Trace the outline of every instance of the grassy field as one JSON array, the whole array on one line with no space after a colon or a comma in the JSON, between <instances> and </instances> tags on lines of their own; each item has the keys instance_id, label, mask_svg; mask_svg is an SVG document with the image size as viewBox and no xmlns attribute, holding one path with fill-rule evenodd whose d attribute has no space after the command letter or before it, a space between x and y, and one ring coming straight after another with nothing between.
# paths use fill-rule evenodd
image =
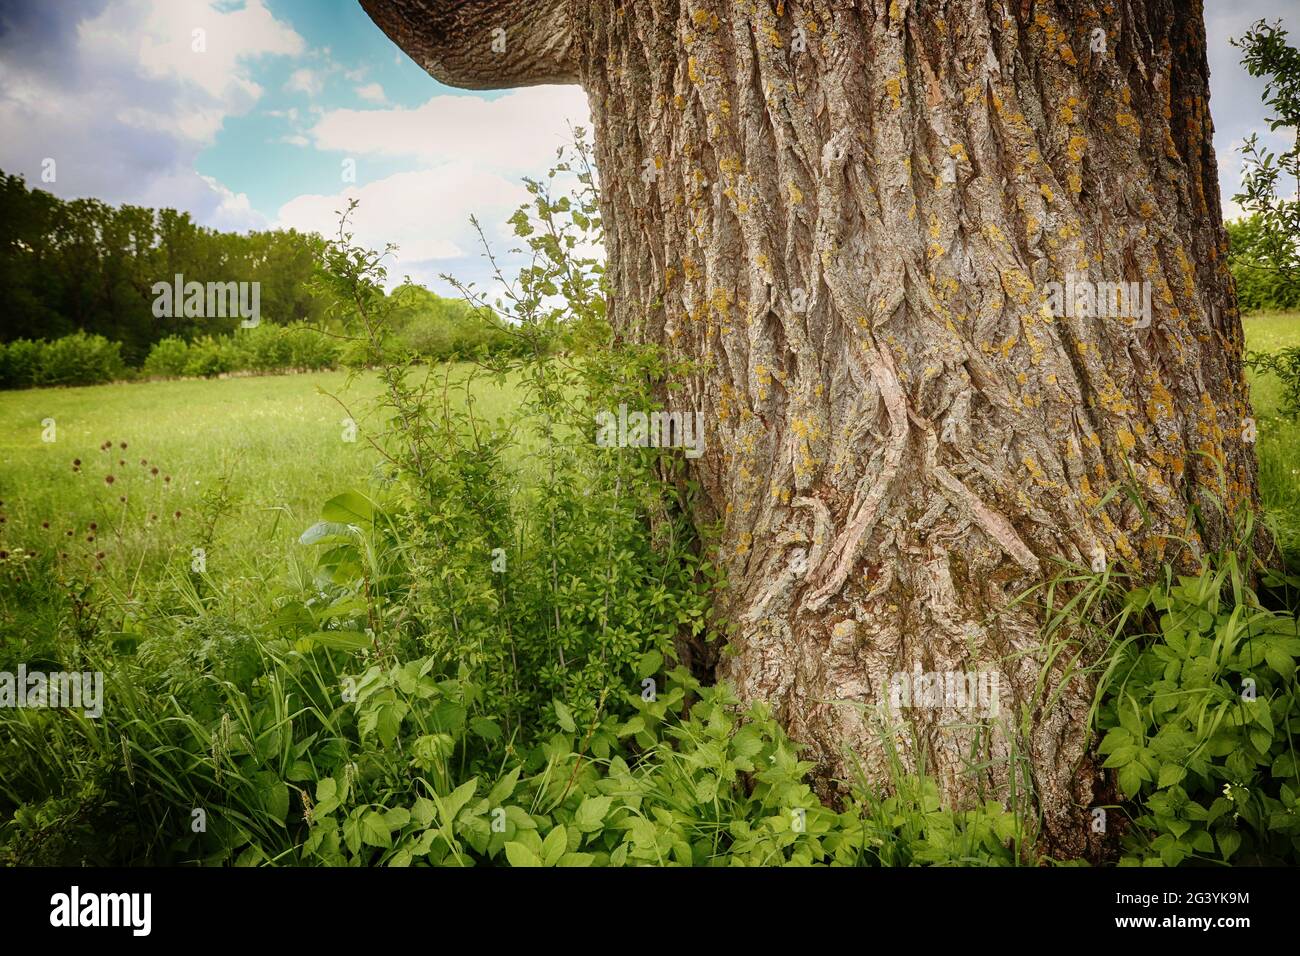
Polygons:
<instances>
[{"instance_id":1,"label":"grassy field","mask_svg":"<svg viewBox=\"0 0 1300 956\"><path fill-rule=\"evenodd\" d=\"M174 583L169 601L193 601L206 581L220 581L219 596L231 617L249 619L273 603L277 576L304 574L298 534L317 517L322 502L351 487L365 487L380 459L364 434L380 430L371 405L379 384L368 376L351 382L341 373L144 383L0 393L0 541L13 574L25 551L58 556L64 568L111 590L122 613L121 628L146 627L159 609L141 602L158 581ZM1300 551L1300 424L1279 415L1279 384L1266 377L1253 382L1263 497L1289 551ZM1300 314L1253 317L1246 322L1249 349L1270 350L1300 343ZM0 592L0 629L40 629L38 599L8 587ZM480 411L489 419L506 414L517 396L484 381L476 389ZM357 440L344 440L348 410L358 419ZM203 548L204 575L194 576L195 548Z\"/></svg>"},{"instance_id":2,"label":"grassy field","mask_svg":"<svg viewBox=\"0 0 1300 956\"><path fill-rule=\"evenodd\" d=\"M10 573L22 579L26 551L56 559L73 580L90 581L113 595L123 617L109 629L144 630L176 603L194 602L205 586L231 619L251 620L273 603L278 579L306 573L298 535L318 517L323 502L350 488L366 488L381 458L365 437L381 430L372 405L380 386L374 378L332 373L120 384L80 388L0 392L0 544ZM40 596L18 588L0 588L0 638L27 639L46 625ZM505 414L514 400L513 391L482 382L476 388L477 408L490 418ZM203 574L195 576L195 548L203 549ZM358 423L354 440L346 440L349 412Z\"/></svg>"},{"instance_id":3,"label":"grassy field","mask_svg":"<svg viewBox=\"0 0 1300 956\"><path fill-rule=\"evenodd\" d=\"M1252 401L1258 421L1258 449L1261 493L1266 511L1276 526L1280 543L1294 564L1300 557L1300 421L1281 415L1280 402L1282 388L1272 376L1255 376L1251 374ZM1272 351L1291 346L1300 346L1300 314L1290 313L1249 317L1244 322L1248 350Z\"/></svg>"}]
</instances>

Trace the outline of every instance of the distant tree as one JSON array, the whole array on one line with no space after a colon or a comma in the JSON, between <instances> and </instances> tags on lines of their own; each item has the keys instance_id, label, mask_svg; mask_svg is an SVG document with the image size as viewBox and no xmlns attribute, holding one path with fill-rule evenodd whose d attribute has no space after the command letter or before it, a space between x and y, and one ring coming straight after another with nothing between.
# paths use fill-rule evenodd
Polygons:
<instances>
[{"instance_id":1,"label":"distant tree","mask_svg":"<svg viewBox=\"0 0 1300 956\"><path fill-rule=\"evenodd\" d=\"M1267 252L1263 247L1269 234L1261 217L1257 214L1226 223L1231 252L1230 265L1234 276L1240 308L1247 312L1300 310L1300 283L1283 271L1258 264L1265 259Z\"/></svg>"},{"instance_id":2,"label":"distant tree","mask_svg":"<svg viewBox=\"0 0 1300 956\"><path fill-rule=\"evenodd\" d=\"M1300 283L1300 105L1300 52L1287 42L1288 33L1279 23L1269 24L1260 19L1242 38L1230 41L1243 51L1242 63L1252 76L1265 78L1264 103L1274 113L1267 120L1271 130L1288 130L1295 144L1279 155L1261 146L1253 132L1240 149L1245 158L1241 192L1233 198L1254 220L1249 244L1231 249L1233 264L1250 269L1263 269L1279 273L1287 283ZM1286 198L1293 182L1298 190Z\"/></svg>"},{"instance_id":3,"label":"distant tree","mask_svg":"<svg viewBox=\"0 0 1300 956\"><path fill-rule=\"evenodd\" d=\"M78 331L101 335L122 344L122 357L133 366L143 362L153 344L169 336L198 337L232 333L240 324L240 316L196 318L154 315L154 285L183 276L186 282L260 282L261 319L276 324L319 321L324 313L308 282L322 254L323 241L318 235L290 230L268 230L246 234L223 233L197 225L187 212L125 205L116 208L95 199L62 200L42 190L28 188L21 177L0 173L0 286L7 306L0 316L0 343L21 338L55 340Z\"/></svg>"}]
</instances>

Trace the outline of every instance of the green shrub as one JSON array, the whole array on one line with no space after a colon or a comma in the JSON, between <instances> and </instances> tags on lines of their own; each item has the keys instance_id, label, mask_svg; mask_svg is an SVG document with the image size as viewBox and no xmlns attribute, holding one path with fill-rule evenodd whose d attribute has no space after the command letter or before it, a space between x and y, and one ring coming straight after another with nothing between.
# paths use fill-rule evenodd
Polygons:
<instances>
[{"instance_id":1,"label":"green shrub","mask_svg":"<svg viewBox=\"0 0 1300 956\"><path fill-rule=\"evenodd\" d=\"M126 368L120 356L121 344L110 341L100 335L87 335L81 331L45 344L42 350L38 382L43 385L83 386L105 383L123 378L126 374Z\"/></svg>"},{"instance_id":2,"label":"green shrub","mask_svg":"<svg viewBox=\"0 0 1300 956\"><path fill-rule=\"evenodd\" d=\"M4 345L0 345L0 386L7 389L31 387L38 384L41 368L43 349L43 343L24 339L19 339Z\"/></svg>"},{"instance_id":3,"label":"green shrub","mask_svg":"<svg viewBox=\"0 0 1300 956\"><path fill-rule=\"evenodd\" d=\"M205 336L190 343L184 374L195 377L214 377L233 370L235 366L235 353L227 340L210 336Z\"/></svg>"},{"instance_id":4,"label":"green shrub","mask_svg":"<svg viewBox=\"0 0 1300 956\"><path fill-rule=\"evenodd\" d=\"M153 345L142 367L142 371L147 377L180 377L184 374L189 361L189 346L181 337L170 336L159 341Z\"/></svg>"},{"instance_id":5,"label":"green shrub","mask_svg":"<svg viewBox=\"0 0 1300 956\"><path fill-rule=\"evenodd\" d=\"M1225 223L1230 242L1229 264L1235 283L1239 304L1242 310L1247 312L1268 311L1292 311L1300 308L1300 283L1294 274L1272 267L1269 246L1276 241L1262 217L1257 214L1238 220Z\"/></svg>"},{"instance_id":6,"label":"green shrub","mask_svg":"<svg viewBox=\"0 0 1300 956\"><path fill-rule=\"evenodd\" d=\"M1234 553L1215 555L1197 575L1176 575L1166 568L1163 581L1128 593L1123 607L1132 624L1109 660L1099 691L1098 728L1103 734L1099 749L1129 805L1131 824L1124 842L1126 862L1178 865L1185 860L1293 864L1300 862L1300 769L1297 763L1297 738L1300 733L1300 691L1296 678L1300 637L1295 614L1265 608L1247 583L1245 570ZM1272 571L1265 578L1270 585L1300 586L1300 578L1284 580Z\"/></svg>"},{"instance_id":7,"label":"green shrub","mask_svg":"<svg viewBox=\"0 0 1300 956\"><path fill-rule=\"evenodd\" d=\"M264 372L278 371L292 367L291 348L284 328L267 323L262 323L253 328L236 330L231 337L238 350L238 368Z\"/></svg>"},{"instance_id":8,"label":"green shrub","mask_svg":"<svg viewBox=\"0 0 1300 956\"><path fill-rule=\"evenodd\" d=\"M282 331L287 347L287 361L285 367L306 371L317 371L337 367L339 360L339 349L336 340L311 327L300 324L285 327Z\"/></svg>"}]
</instances>

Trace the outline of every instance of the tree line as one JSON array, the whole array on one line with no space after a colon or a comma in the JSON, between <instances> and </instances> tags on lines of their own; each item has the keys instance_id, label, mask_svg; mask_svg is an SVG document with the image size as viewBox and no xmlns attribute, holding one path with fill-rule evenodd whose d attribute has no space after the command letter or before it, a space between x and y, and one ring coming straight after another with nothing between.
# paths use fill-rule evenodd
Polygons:
<instances>
[{"instance_id":1,"label":"tree line","mask_svg":"<svg viewBox=\"0 0 1300 956\"><path fill-rule=\"evenodd\" d=\"M206 318L199 323L175 309L172 316L155 316L153 285L183 275L188 282L259 282L261 311L266 321L278 324L319 321L324 309L308 285L324 246L320 235L288 229L231 233L200 226L185 212L128 205L115 207L96 199L63 200L43 190L28 187L22 177L0 172L0 287L6 291L6 306L0 341L23 339L57 339L79 331L122 343L122 358L132 366L142 363L154 343L169 336L219 335L234 332L240 317Z\"/></svg>"},{"instance_id":2,"label":"tree line","mask_svg":"<svg viewBox=\"0 0 1300 956\"><path fill-rule=\"evenodd\" d=\"M0 282L7 304L0 330L0 388L95 384L133 376L215 375L230 372L366 365L365 351L337 338L313 344L307 339L324 338L312 328L331 327L337 337L340 317L328 314L314 282L326 243L320 235L290 229L231 233L196 225L188 213L126 205L115 207L95 199L63 200L0 171ZM519 341L490 309L439 296L417 284L405 283L384 296L394 302L384 333L390 344L426 361L456 360L515 349ZM246 323L240 307L212 309L212 289L228 285L241 306L247 306L247 287L255 283L256 321Z\"/></svg>"}]
</instances>

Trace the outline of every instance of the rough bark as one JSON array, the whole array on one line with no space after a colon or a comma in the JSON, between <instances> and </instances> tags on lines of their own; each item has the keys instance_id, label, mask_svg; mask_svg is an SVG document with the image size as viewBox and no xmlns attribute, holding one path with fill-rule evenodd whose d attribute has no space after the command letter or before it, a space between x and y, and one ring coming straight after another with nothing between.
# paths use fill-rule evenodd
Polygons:
<instances>
[{"instance_id":1,"label":"rough bark","mask_svg":"<svg viewBox=\"0 0 1300 956\"><path fill-rule=\"evenodd\" d=\"M721 0L597 0L544 7L572 41L546 68L533 57L527 76L566 82L575 68L591 102L605 211L612 314L623 333L700 363L672 407L705 413L709 451L690 465L703 490L700 521L720 521L728 588L718 606L735 631L717 670L746 698L770 701L793 737L810 745L823 783L861 767L874 783L888 785L891 749L908 770L923 765L956 804L1032 790L1049 841L1067 853L1086 849L1086 814L1103 782L1087 753L1088 680L1064 674L1094 649L1044 647L1034 605L1015 600L1064 560L1120 566L1140 578L1173 555L1177 536L1194 552L1217 543L1224 530L1192 517L1255 499L1255 463L1242 429L1250 413L1241 364L1242 330L1226 262L1208 103L1208 72L1201 4L1182 0L879 0L728 3ZM945 709L907 711L907 726L884 713L894 672L1000 671L1001 715L984 720ZM1154 316L1149 328L1121 318L1053 316L1043 303L1044 289L1073 272L1098 281L1150 281ZM418 25L389 32L408 49L430 41ZM368 10L463 5L363 0ZM434 31L444 45L471 41Z\"/></svg>"}]
</instances>

